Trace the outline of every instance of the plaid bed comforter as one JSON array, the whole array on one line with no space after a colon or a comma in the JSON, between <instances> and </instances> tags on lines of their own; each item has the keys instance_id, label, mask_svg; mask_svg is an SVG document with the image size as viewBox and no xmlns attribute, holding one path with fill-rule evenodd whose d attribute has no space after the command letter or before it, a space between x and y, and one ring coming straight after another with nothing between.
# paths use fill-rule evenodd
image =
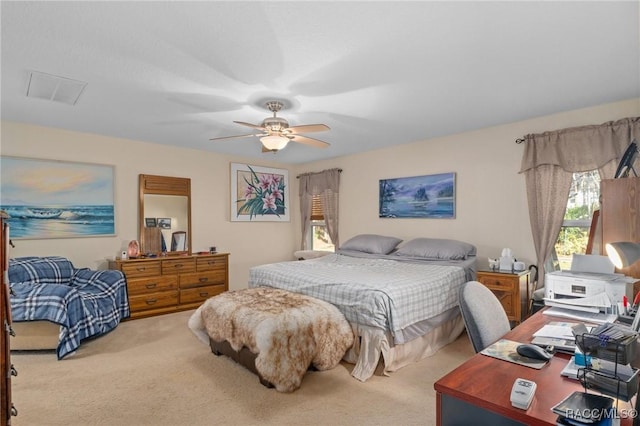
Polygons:
<instances>
[{"instance_id":1,"label":"plaid bed comforter","mask_svg":"<svg viewBox=\"0 0 640 426\"><path fill-rule=\"evenodd\" d=\"M286 262L258 266L250 269L249 287L274 287L315 297L333 304L341 311L350 322L390 330L396 344L404 343L402 330L411 325L433 317L457 306L459 289L466 280L465 269L459 266L411 263L385 259L357 258L339 254L334 254L311 260Z\"/></svg>"},{"instance_id":2,"label":"plaid bed comforter","mask_svg":"<svg viewBox=\"0 0 640 426\"><path fill-rule=\"evenodd\" d=\"M57 357L61 359L73 352L79 347L82 340L109 332L117 326L121 320L130 316L125 277L120 271L104 270L76 269L69 260L62 257L23 257L9 260L9 282L13 293L10 298L13 321L48 320L60 325L59 344L57 348Z\"/></svg>"}]
</instances>

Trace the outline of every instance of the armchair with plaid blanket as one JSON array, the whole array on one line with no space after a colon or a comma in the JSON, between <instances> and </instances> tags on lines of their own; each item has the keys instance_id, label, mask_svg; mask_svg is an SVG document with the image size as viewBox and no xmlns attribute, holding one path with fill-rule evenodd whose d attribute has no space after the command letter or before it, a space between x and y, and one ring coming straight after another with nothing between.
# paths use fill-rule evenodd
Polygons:
<instances>
[{"instance_id":1,"label":"armchair with plaid blanket","mask_svg":"<svg viewBox=\"0 0 640 426\"><path fill-rule=\"evenodd\" d=\"M86 268L75 268L69 260L63 257L52 256L50 257L23 257L10 259L8 268L9 282L12 293L10 300L13 320L17 322L26 321L47 320L60 325L60 332L57 356L61 359L77 350L82 340L104 334L114 329L121 320L130 315L125 276L118 270L93 270Z\"/></svg>"}]
</instances>

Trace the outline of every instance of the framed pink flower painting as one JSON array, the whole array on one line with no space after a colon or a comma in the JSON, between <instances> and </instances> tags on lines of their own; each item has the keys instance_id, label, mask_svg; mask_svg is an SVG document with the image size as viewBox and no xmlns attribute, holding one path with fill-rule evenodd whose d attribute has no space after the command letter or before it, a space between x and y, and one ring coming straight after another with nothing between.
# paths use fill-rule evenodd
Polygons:
<instances>
[{"instance_id":1,"label":"framed pink flower painting","mask_svg":"<svg viewBox=\"0 0 640 426\"><path fill-rule=\"evenodd\" d=\"M247 222L255 221L290 222L288 171L284 169L269 168L237 163L231 163L231 221L243 221Z\"/></svg>"}]
</instances>

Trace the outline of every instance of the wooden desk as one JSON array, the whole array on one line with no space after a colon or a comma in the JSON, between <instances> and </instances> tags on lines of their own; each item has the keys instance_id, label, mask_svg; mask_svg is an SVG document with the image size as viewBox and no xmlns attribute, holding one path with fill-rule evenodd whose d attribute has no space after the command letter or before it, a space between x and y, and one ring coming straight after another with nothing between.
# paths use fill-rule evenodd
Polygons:
<instances>
[{"instance_id":1,"label":"wooden desk","mask_svg":"<svg viewBox=\"0 0 640 426\"><path fill-rule=\"evenodd\" d=\"M558 353L546 366L538 370L479 354L475 355L470 359L435 383L437 411L436 416L437 425L533 425L556 425L557 415L551 411L551 408L574 391L584 389L578 381L561 376L561 372L570 359L570 355ZM505 339L526 343L530 343L533 333L550 321L568 321L567 319L551 317L539 311L504 336ZM511 405L510 398L511 389L516 378L528 379L538 383L534 399L528 410L517 409ZM631 410L634 406L630 403L620 401L619 409ZM632 425L632 419L626 418L621 420L621 425Z\"/></svg>"}]
</instances>

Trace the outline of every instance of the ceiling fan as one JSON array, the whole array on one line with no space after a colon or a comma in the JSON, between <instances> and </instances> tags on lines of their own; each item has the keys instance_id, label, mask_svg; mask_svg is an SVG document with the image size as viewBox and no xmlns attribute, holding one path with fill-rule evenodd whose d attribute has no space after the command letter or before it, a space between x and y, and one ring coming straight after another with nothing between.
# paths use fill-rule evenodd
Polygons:
<instances>
[{"instance_id":1,"label":"ceiling fan","mask_svg":"<svg viewBox=\"0 0 640 426\"><path fill-rule=\"evenodd\" d=\"M266 103L266 107L273 112L273 116L265 118L262 123L258 125L240 121L233 121L235 123L253 128L263 132L259 134L249 134L212 138L211 141L227 139L242 138L253 136L258 137L262 144L262 152L276 152L286 147L290 141L297 142L319 148L325 148L329 146L329 143L313 138L301 135L301 133L308 133L326 131L331 129L327 125L323 124L300 125L290 127L286 119L277 116L277 112L282 109L284 103L277 101L270 101Z\"/></svg>"}]
</instances>

